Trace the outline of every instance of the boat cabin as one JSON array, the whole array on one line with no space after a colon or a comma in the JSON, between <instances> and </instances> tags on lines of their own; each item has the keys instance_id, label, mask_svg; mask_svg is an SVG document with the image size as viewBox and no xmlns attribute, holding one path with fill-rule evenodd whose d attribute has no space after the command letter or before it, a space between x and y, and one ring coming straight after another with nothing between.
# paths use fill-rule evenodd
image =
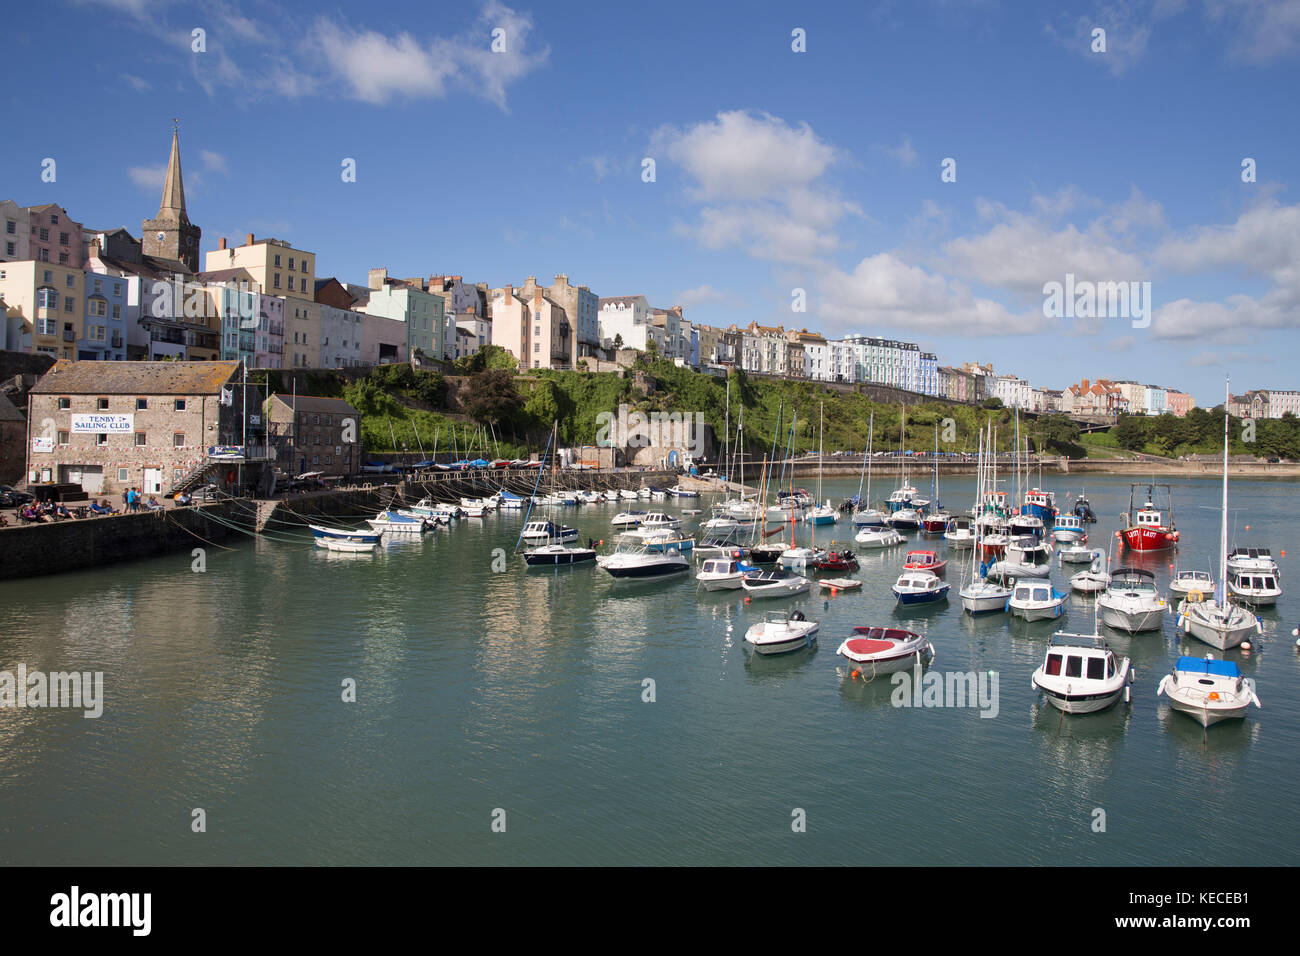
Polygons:
<instances>
[{"instance_id":1,"label":"boat cabin","mask_svg":"<svg viewBox=\"0 0 1300 956\"><path fill-rule=\"evenodd\" d=\"M1111 590L1117 592L1156 592L1155 578L1153 573L1144 569L1127 567L1122 567L1113 571L1111 577Z\"/></svg>"},{"instance_id":2,"label":"boat cabin","mask_svg":"<svg viewBox=\"0 0 1300 956\"><path fill-rule=\"evenodd\" d=\"M1026 583L1017 585L1014 592L1014 600L1021 602L1037 602L1048 603L1054 601L1058 595L1054 595L1054 590L1049 583Z\"/></svg>"},{"instance_id":3,"label":"boat cabin","mask_svg":"<svg viewBox=\"0 0 1300 956\"><path fill-rule=\"evenodd\" d=\"M923 570L937 567L944 563L940 561L935 551L909 551L903 567L910 570Z\"/></svg>"},{"instance_id":4,"label":"boat cabin","mask_svg":"<svg viewBox=\"0 0 1300 956\"><path fill-rule=\"evenodd\" d=\"M1135 517L1135 524L1140 527L1163 528L1163 515L1161 511L1154 509L1152 502L1148 501L1137 513Z\"/></svg>"},{"instance_id":5,"label":"boat cabin","mask_svg":"<svg viewBox=\"0 0 1300 956\"><path fill-rule=\"evenodd\" d=\"M1117 672L1117 664L1113 653L1103 638L1085 635L1077 635L1060 632L1052 636L1043 670L1046 676L1102 681L1113 679Z\"/></svg>"}]
</instances>

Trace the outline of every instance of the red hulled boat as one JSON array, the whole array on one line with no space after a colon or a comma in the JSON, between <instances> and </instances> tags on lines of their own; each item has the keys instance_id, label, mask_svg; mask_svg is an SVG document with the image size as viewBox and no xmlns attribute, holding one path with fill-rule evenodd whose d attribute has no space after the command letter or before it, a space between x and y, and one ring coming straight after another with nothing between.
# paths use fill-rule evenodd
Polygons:
<instances>
[{"instance_id":1,"label":"red hulled boat","mask_svg":"<svg viewBox=\"0 0 1300 956\"><path fill-rule=\"evenodd\" d=\"M1125 527L1116 533L1123 547L1135 552L1156 552L1176 548L1180 536L1174 525L1171 504L1167 516L1164 511L1156 507L1154 489L1158 487L1166 489L1166 500L1169 500L1169 485L1148 485L1146 499L1140 508L1134 508L1134 494L1139 485L1132 485L1129 513L1125 517Z\"/></svg>"}]
</instances>

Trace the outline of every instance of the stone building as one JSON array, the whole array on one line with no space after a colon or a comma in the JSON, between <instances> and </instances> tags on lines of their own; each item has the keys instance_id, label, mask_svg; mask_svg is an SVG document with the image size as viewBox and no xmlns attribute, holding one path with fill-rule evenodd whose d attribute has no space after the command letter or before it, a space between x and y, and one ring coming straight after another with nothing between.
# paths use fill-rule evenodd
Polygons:
<instances>
[{"instance_id":1,"label":"stone building","mask_svg":"<svg viewBox=\"0 0 1300 956\"><path fill-rule=\"evenodd\" d=\"M142 221L142 251L145 256L182 262L189 273L198 273L201 229L188 220L183 185L179 152L178 133L174 130L171 148L159 210L155 218Z\"/></svg>"},{"instance_id":2,"label":"stone building","mask_svg":"<svg viewBox=\"0 0 1300 956\"><path fill-rule=\"evenodd\" d=\"M128 487L139 487L147 494L164 494L185 483L206 480L228 488L253 476L240 466L265 462L263 427L256 413L261 394L252 384L244 385L242 364L236 361L194 362L99 361L85 362L59 361L29 392L27 474L29 483L79 484L89 495L118 494ZM254 413L244 420L244 392Z\"/></svg>"},{"instance_id":3,"label":"stone building","mask_svg":"<svg viewBox=\"0 0 1300 956\"><path fill-rule=\"evenodd\" d=\"M362 453L360 413L345 400L302 395L290 396L276 394L267 403L269 442L282 469L292 476L318 471L328 475L351 476L360 471Z\"/></svg>"}]
</instances>

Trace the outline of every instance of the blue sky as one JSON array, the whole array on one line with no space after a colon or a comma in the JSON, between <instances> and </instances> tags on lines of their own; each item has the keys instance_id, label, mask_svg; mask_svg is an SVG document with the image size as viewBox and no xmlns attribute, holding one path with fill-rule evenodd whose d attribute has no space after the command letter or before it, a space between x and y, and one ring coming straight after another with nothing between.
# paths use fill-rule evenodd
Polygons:
<instances>
[{"instance_id":1,"label":"blue sky","mask_svg":"<svg viewBox=\"0 0 1300 956\"><path fill-rule=\"evenodd\" d=\"M758 322L904 338L936 351L944 365L973 359L1058 389L1082 377L1131 378L1185 389L1213 405L1229 372L1235 389L1300 387L1294 364L1300 315L1300 206L1292 186L1300 156L1294 101L1300 86L1300 0L1174 0L1063 4L973 2L673 4L373 3L365 7L274 2L185 3L156 0L57 0L9 11L1 194L26 204L55 200L90 227L139 226L156 210L173 115L179 117L189 212L211 250L220 236L274 235L318 254L318 272L358 283L377 265L399 275L450 273L495 286L563 272L602 295L646 294L654 305L684 304L688 318L713 324ZM1146 329L1124 318L1044 319L1044 282L1078 280L1151 283L1155 317ZM40 182L41 159L57 159L57 182ZM807 313L791 312L792 289L806 290ZM357 182L342 183L340 163L356 159ZM956 160L956 182L940 182L940 162ZM1092 52L1094 27L1106 29L1106 52ZM1256 182L1242 182L1243 158L1256 160ZM806 53L791 50L793 29L806 30ZM205 51L193 52L192 29L205 29ZM644 158L655 159L655 182L642 181ZM490 50L498 27L507 51Z\"/></svg>"}]
</instances>

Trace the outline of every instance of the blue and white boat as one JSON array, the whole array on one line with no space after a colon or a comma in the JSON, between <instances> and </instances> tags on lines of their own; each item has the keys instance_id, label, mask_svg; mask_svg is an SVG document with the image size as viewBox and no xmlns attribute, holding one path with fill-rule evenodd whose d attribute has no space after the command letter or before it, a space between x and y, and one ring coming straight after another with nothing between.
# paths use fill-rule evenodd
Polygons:
<instances>
[{"instance_id":1,"label":"blue and white boat","mask_svg":"<svg viewBox=\"0 0 1300 956\"><path fill-rule=\"evenodd\" d=\"M528 542L559 542L574 539L578 536L578 529L568 526L559 525L550 521L531 521L526 524L520 536L521 540Z\"/></svg>"},{"instance_id":2,"label":"blue and white boat","mask_svg":"<svg viewBox=\"0 0 1300 956\"><path fill-rule=\"evenodd\" d=\"M946 600L951 587L931 572L910 570L903 572L892 587L898 605L907 606L935 603Z\"/></svg>"},{"instance_id":3,"label":"blue and white boat","mask_svg":"<svg viewBox=\"0 0 1300 956\"><path fill-rule=\"evenodd\" d=\"M700 497L699 492L682 488L678 485L674 485L673 487L666 489L666 493L671 496L677 498L696 498Z\"/></svg>"},{"instance_id":4,"label":"blue and white boat","mask_svg":"<svg viewBox=\"0 0 1300 956\"><path fill-rule=\"evenodd\" d=\"M530 499L519 496L503 489L499 492L500 498L499 507L503 509L516 510L523 510L528 507Z\"/></svg>"},{"instance_id":5,"label":"blue and white boat","mask_svg":"<svg viewBox=\"0 0 1300 956\"><path fill-rule=\"evenodd\" d=\"M1054 492L1033 488L1026 494L1020 514L1038 518L1045 527L1051 526L1057 515Z\"/></svg>"},{"instance_id":6,"label":"blue and white boat","mask_svg":"<svg viewBox=\"0 0 1300 956\"><path fill-rule=\"evenodd\" d=\"M372 529L392 535L410 535L419 536L432 527L432 523L428 519L415 515L404 515L396 511L388 510L379 513L375 518L366 520Z\"/></svg>"},{"instance_id":7,"label":"blue and white boat","mask_svg":"<svg viewBox=\"0 0 1300 956\"><path fill-rule=\"evenodd\" d=\"M1235 662L1215 659L1208 654L1203 658L1184 656L1180 657L1172 673L1165 676L1157 686L1157 696L1163 694L1168 697L1174 710L1186 713L1207 727L1224 720L1244 717L1249 703L1261 708L1253 679L1244 677Z\"/></svg>"},{"instance_id":8,"label":"blue and white boat","mask_svg":"<svg viewBox=\"0 0 1300 956\"><path fill-rule=\"evenodd\" d=\"M376 530L354 529L339 529L311 524L309 527L318 543L325 540L332 540L350 542L360 544L375 544L380 540L381 532Z\"/></svg>"},{"instance_id":9,"label":"blue and white boat","mask_svg":"<svg viewBox=\"0 0 1300 956\"><path fill-rule=\"evenodd\" d=\"M1079 544L1087 535L1082 525L1082 519L1074 515L1060 514L1057 515L1051 528L1051 535L1054 541L1060 544L1069 545Z\"/></svg>"}]
</instances>

